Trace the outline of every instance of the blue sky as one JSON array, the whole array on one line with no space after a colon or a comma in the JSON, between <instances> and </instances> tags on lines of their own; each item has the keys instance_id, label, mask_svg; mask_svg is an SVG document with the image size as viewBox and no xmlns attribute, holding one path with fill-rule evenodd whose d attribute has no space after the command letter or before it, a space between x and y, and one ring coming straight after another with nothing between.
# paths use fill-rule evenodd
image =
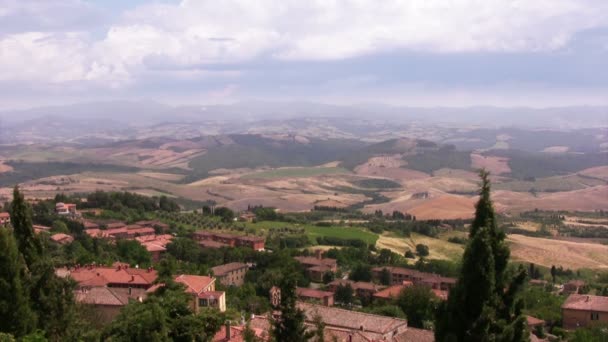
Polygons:
<instances>
[{"instance_id":1,"label":"blue sky","mask_svg":"<svg viewBox=\"0 0 608 342\"><path fill-rule=\"evenodd\" d=\"M152 100L173 104L205 104L254 99L271 100L308 100L335 103L379 102L418 106L469 106L473 105L526 106L608 105L608 0L456 0L318 1L278 0L186 0L182 1L106 0L0 0L0 108L21 108L41 105L117 99Z\"/></svg>"}]
</instances>

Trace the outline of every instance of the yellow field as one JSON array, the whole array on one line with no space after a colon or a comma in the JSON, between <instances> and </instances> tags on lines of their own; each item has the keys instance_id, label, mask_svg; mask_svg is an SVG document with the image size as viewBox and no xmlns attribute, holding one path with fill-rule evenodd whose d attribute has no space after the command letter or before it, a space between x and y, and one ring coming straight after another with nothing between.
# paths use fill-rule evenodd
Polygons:
<instances>
[{"instance_id":1,"label":"yellow field","mask_svg":"<svg viewBox=\"0 0 608 342\"><path fill-rule=\"evenodd\" d=\"M583 243L542 238L537 238L514 234L508 236L507 240L510 244L511 250L511 256L513 260L529 262L548 267L554 265L572 269L585 268L608 268L608 246L594 243Z\"/></svg>"}]
</instances>

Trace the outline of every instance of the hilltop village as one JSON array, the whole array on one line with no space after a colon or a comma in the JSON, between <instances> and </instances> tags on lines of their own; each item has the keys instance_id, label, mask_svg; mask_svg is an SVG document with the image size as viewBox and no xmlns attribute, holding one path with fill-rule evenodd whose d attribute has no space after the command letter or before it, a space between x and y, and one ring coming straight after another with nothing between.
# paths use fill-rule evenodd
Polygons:
<instances>
[{"instance_id":1,"label":"hilltop village","mask_svg":"<svg viewBox=\"0 0 608 342\"><path fill-rule=\"evenodd\" d=\"M436 341L437 311L450 305L450 298L462 279L460 264L429 258L429 247L421 244L398 253L388 248L379 248L364 234L381 228L391 231L424 233L433 230L456 231L470 226L469 222L453 221L422 222L405 213L375 214L370 217L360 217L374 223L367 229L339 227L321 218L328 213L335 214L333 208L319 208L311 212L291 215L260 206L250 207L244 212L234 212L228 208L203 205L199 210L183 211L178 203L167 197L147 197L127 192L119 193L96 192L85 196L58 195L52 199L28 199L22 204L32 221L25 220L15 212L14 202L6 205L0 217L5 233L31 224L32 239L38 240L52 260L55 277L70 284L71 297L83 318L82 324L93 329L93 340L122 336L146 336L144 318L134 314L172 296L181 300L181 310L205 320L190 333L209 341L271 341L276 339L277 325L291 315L285 309L301 314L302 331L310 340L339 341ZM600 324L608 322L608 288L576 272L561 268L544 269L533 264L518 266L526 271L521 298L534 298L534 303L522 302L527 334L534 340L553 340L593 331ZM125 326L126 322L140 324L141 328ZM315 229L307 229L316 219ZM352 237L343 233L356 232Z\"/></svg>"}]
</instances>

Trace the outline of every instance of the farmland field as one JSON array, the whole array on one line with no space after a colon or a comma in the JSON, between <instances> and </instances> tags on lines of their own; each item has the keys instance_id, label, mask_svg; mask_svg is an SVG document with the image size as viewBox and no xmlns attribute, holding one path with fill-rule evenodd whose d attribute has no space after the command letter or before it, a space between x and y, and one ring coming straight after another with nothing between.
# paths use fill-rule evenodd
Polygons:
<instances>
[{"instance_id":1,"label":"farmland field","mask_svg":"<svg viewBox=\"0 0 608 342\"><path fill-rule=\"evenodd\" d=\"M324 227L306 224L294 224L282 222L273 222L265 221L263 222L247 224L247 226L258 230L264 229L265 230L269 230L273 228L281 228L285 227L296 228L300 228L304 229L311 242L316 242L316 238L321 236L326 237L333 237L343 239L357 239L365 241L368 244L375 244L378 239L378 235L359 227L346 227L334 226Z\"/></svg>"},{"instance_id":2,"label":"farmland field","mask_svg":"<svg viewBox=\"0 0 608 342\"><path fill-rule=\"evenodd\" d=\"M345 168L335 167L304 167L300 168L280 168L271 170L248 174L242 177L245 179L256 179L291 178L300 178L338 174L350 174L351 172Z\"/></svg>"},{"instance_id":3,"label":"farmland field","mask_svg":"<svg viewBox=\"0 0 608 342\"><path fill-rule=\"evenodd\" d=\"M458 244L452 243L447 241L448 236L440 236L440 238L434 238L415 233L412 233L410 237L397 236L397 235L390 233L381 234L377 244L377 248L386 248L391 250L396 253L403 255L408 249L415 253L417 243L429 246L429 259L452 260L459 260L461 257L464 250L463 246Z\"/></svg>"}]
</instances>

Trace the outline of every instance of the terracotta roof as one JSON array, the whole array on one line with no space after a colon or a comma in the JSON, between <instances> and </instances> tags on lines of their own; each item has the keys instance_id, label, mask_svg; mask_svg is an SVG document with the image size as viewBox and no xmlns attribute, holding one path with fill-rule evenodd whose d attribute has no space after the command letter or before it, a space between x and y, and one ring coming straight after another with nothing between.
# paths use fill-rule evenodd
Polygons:
<instances>
[{"instance_id":1,"label":"terracotta roof","mask_svg":"<svg viewBox=\"0 0 608 342\"><path fill-rule=\"evenodd\" d=\"M215 280L215 279L206 276L188 275L183 274L175 277L176 282L184 284L186 287L186 292L197 294L199 294L211 285Z\"/></svg>"},{"instance_id":2,"label":"terracotta roof","mask_svg":"<svg viewBox=\"0 0 608 342\"><path fill-rule=\"evenodd\" d=\"M74 293L76 301L85 304L117 306L123 306L129 303L130 300L141 300L145 299L147 295L144 289L112 288L102 286L85 289L77 290ZM128 294L130 290L132 294Z\"/></svg>"},{"instance_id":3,"label":"terracotta roof","mask_svg":"<svg viewBox=\"0 0 608 342\"><path fill-rule=\"evenodd\" d=\"M335 266L337 265L337 261L336 259L326 258L319 259L315 257L299 256L293 258L302 264L309 265L322 266L320 265L329 266Z\"/></svg>"},{"instance_id":4,"label":"terracotta roof","mask_svg":"<svg viewBox=\"0 0 608 342\"><path fill-rule=\"evenodd\" d=\"M0 212L0 218L4 219L9 218L10 218L10 213L6 212Z\"/></svg>"},{"instance_id":5,"label":"terracotta roof","mask_svg":"<svg viewBox=\"0 0 608 342\"><path fill-rule=\"evenodd\" d=\"M85 229L88 229L99 228L99 225L97 223L89 221L84 221L83 223L83 227L84 225Z\"/></svg>"},{"instance_id":6,"label":"terracotta roof","mask_svg":"<svg viewBox=\"0 0 608 342\"><path fill-rule=\"evenodd\" d=\"M233 271L245 268L248 268L247 264L242 263L238 262L233 262L227 264L216 266L211 268L215 276L223 276Z\"/></svg>"},{"instance_id":7,"label":"terracotta roof","mask_svg":"<svg viewBox=\"0 0 608 342\"><path fill-rule=\"evenodd\" d=\"M578 310L600 312L608 312L608 297L604 296L582 295L577 294L573 294L568 297L563 305L562 304L562 309L574 310Z\"/></svg>"},{"instance_id":8,"label":"terracotta roof","mask_svg":"<svg viewBox=\"0 0 608 342\"><path fill-rule=\"evenodd\" d=\"M58 233L56 234L51 235L50 239L55 242L63 244L72 242L75 239L70 235L62 233Z\"/></svg>"},{"instance_id":9,"label":"terracotta roof","mask_svg":"<svg viewBox=\"0 0 608 342\"><path fill-rule=\"evenodd\" d=\"M388 299L394 298L398 297L402 290L412 285L394 285L389 287L374 294L373 296L377 298Z\"/></svg>"},{"instance_id":10,"label":"terracotta roof","mask_svg":"<svg viewBox=\"0 0 608 342\"><path fill-rule=\"evenodd\" d=\"M328 326L356 330L363 330L369 332L384 334L391 332L398 328L407 326L407 320L364 313L346 310L333 307L329 307L302 302L298 302L297 307L304 311L307 321L312 322L317 315L320 316L324 323Z\"/></svg>"},{"instance_id":11,"label":"terracotta roof","mask_svg":"<svg viewBox=\"0 0 608 342\"><path fill-rule=\"evenodd\" d=\"M532 316L526 316L526 318L528 326L544 325L545 323L545 321Z\"/></svg>"},{"instance_id":12,"label":"terracotta roof","mask_svg":"<svg viewBox=\"0 0 608 342\"><path fill-rule=\"evenodd\" d=\"M414 328L408 327L404 332L395 337L395 342L434 342L435 340L433 331Z\"/></svg>"},{"instance_id":13,"label":"terracotta roof","mask_svg":"<svg viewBox=\"0 0 608 342\"><path fill-rule=\"evenodd\" d=\"M69 270L69 276L82 286L97 286L120 285L127 286L131 285L138 286L151 286L157 277L157 272L153 270L119 267L102 267L86 266Z\"/></svg>"},{"instance_id":14,"label":"terracotta roof","mask_svg":"<svg viewBox=\"0 0 608 342\"><path fill-rule=\"evenodd\" d=\"M326 265L316 265L318 266L313 266L308 268L309 271L324 272L328 272L333 270L333 267Z\"/></svg>"},{"instance_id":15,"label":"terracotta roof","mask_svg":"<svg viewBox=\"0 0 608 342\"><path fill-rule=\"evenodd\" d=\"M386 286L380 285L374 283L368 282L356 282L351 280L343 279L337 279L328 284L328 285L333 286L338 286L342 285L343 286L350 285L355 291L357 290L378 291L382 289L386 288Z\"/></svg>"},{"instance_id":16,"label":"terracotta roof","mask_svg":"<svg viewBox=\"0 0 608 342\"><path fill-rule=\"evenodd\" d=\"M371 269L375 272L382 272L383 269L387 269L390 273L397 274L407 275L410 276L418 275L422 275L426 274L413 269L409 269L400 267L393 267L388 266L384 267L375 267Z\"/></svg>"},{"instance_id":17,"label":"terracotta roof","mask_svg":"<svg viewBox=\"0 0 608 342\"><path fill-rule=\"evenodd\" d=\"M311 298L315 298L322 299L326 297L331 297L335 294L334 293L326 291L317 290L308 288L304 288L298 287L296 291L297 296Z\"/></svg>"},{"instance_id":18,"label":"terracotta roof","mask_svg":"<svg viewBox=\"0 0 608 342\"><path fill-rule=\"evenodd\" d=\"M212 248L219 248L228 246L228 245L223 243L211 240L201 240L203 241L198 241L198 244L203 247Z\"/></svg>"},{"instance_id":19,"label":"terracotta roof","mask_svg":"<svg viewBox=\"0 0 608 342\"><path fill-rule=\"evenodd\" d=\"M252 329L258 338L262 339L264 341L270 340L270 334L271 324L268 318L264 316L257 315L253 315L249 322L250 329ZM220 329L216 334L212 341L217 342L240 342L244 341L243 334L245 328L245 324L241 324L237 326L231 326L230 332L231 336L229 340L226 336L226 325L222 325Z\"/></svg>"}]
</instances>

